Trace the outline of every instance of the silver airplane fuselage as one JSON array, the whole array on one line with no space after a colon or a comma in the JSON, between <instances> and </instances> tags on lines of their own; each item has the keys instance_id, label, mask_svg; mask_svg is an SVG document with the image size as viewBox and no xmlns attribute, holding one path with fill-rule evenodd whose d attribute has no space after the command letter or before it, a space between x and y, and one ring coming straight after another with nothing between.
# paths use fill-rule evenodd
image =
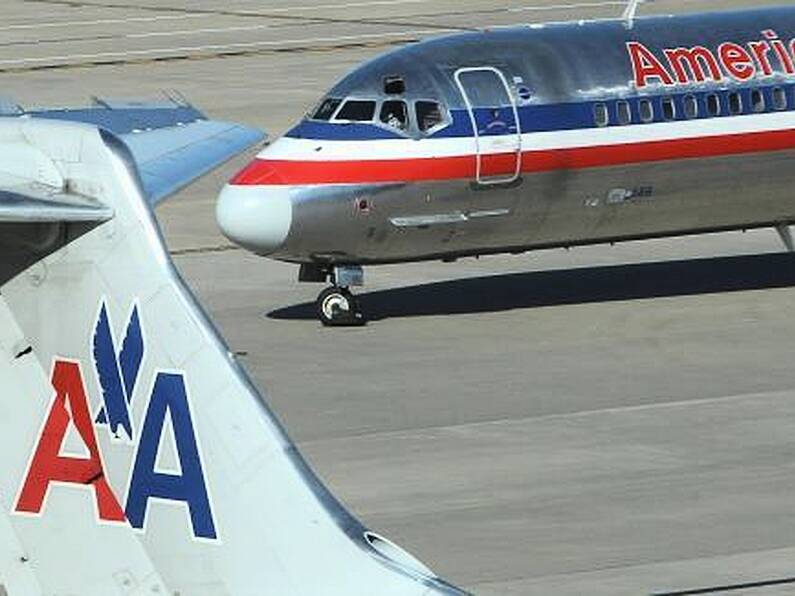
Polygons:
<instances>
[{"instance_id":1,"label":"silver airplane fuselage","mask_svg":"<svg viewBox=\"0 0 795 596\"><path fill-rule=\"evenodd\" d=\"M378 264L457 257L790 224L795 221L794 175L788 168L795 153L795 7L637 19L632 27L621 21L562 23L454 35L407 46L370 61L344 78L303 121L267 148L224 189L218 203L218 223L229 238L256 253L286 261L323 267Z\"/></svg>"}]
</instances>

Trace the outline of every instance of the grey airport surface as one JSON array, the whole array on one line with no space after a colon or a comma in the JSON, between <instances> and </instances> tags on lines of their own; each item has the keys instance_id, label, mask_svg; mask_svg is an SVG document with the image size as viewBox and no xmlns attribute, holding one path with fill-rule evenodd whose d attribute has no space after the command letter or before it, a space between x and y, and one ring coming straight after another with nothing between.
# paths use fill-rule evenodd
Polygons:
<instances>
[{"instance_id":1,"label":"grey airport surface","mask_svg":"<svg viewBox=\"0 0 795 596\"><path fill-rule=\"evenodd\" d=\"M252 154L241 157L160 207L157 212L178 267L316 471L358 518L402 545L452 582L481 595L664 594L705 588L716 594L788 594L795 588L795 497L795 263L771 230L461 260L457 264L427 263L369 268L361 299L372 320L362 329L323 329L313 316L317 285L298 284L295 267L252 256L229 245L216 228L213 203L221 186ZM623 2L556 0L283 0L27 0L4 0L0 32L0 92L27 106L81 105L93 95L108 98L153 98L163 89L178 90L214 118L243 122L281 135L345 72L376 53L434 35L475 28L620 15ZM756 0L650 0L639 7L640 14L704 11L775 3Z\"/></svg>"}]
</instances>

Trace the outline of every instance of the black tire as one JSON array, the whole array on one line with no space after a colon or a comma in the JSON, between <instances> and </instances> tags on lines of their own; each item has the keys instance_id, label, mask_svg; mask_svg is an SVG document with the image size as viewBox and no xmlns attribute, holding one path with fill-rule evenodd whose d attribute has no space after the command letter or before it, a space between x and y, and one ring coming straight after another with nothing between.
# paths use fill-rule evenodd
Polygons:
<instances>
[{"instance_id":1,"label":"black tire","mask_svg":"<svg viewBox=\"0 0 795 596\"><path fill-rule=\"evenodd\" d=\"M316 303L317 316L324 326L352 326L364 324L364 319L360 311L358 302L354 295L346 288L330 287L321 292Z\"/></svg>"}]
</instances>

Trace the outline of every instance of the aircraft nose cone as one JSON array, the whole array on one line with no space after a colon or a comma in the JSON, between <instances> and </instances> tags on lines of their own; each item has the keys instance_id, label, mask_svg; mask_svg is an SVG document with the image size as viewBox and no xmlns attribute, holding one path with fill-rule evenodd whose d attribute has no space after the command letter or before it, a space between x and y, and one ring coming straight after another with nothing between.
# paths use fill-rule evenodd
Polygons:
<instances>
[{"instance_id":1,"label":"aircraft nose cone","mask_svg":"<svg viewBox=\"0 0 795 596\"><path fill-rule=\"evenodd\" d=\"M223 234L233 242L253 252L264 255L273 253L282 246L288 235L292 222L292 205L286 189L251 186L226 185L220 194L216 208L217 222Z\"/></svg>"}]
</instances>

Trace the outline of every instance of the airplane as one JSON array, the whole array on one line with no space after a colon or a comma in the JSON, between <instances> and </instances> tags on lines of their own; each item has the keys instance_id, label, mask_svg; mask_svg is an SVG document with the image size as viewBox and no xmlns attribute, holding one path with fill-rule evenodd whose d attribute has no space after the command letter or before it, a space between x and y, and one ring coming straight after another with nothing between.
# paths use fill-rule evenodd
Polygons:
<instances>
[{"instance_id":1,"label":"airplane","mask_svg":"<svg viewBox=\"0 0 795 596\"><path fill-rule=\"evenodd\" d=\"M790 164L795 152L795 6L674 16L635 17L638 0L633 0L620 19L537 24L447 35L396 49L367 62L340 80L298 124L264 149L222 190L217 203L217 222L226 237L253 253L300 265L299 281L332 283L317 297L317 315L324 325L361 325L366 319L349 288L363 284L363 266L479 256L766 227L776 228L790 251L794 249L789 227L795 220Z\"/></svg>"},{"instance_id":2,"label":"airplane","mask_svg":"<svg viewBox=\"0 0 795 596\"><path fill-rule=\"evenodd\" d=\"M261 131L208 119L190 104L175 99L154 104L99 100L86 109L26 110L7 100L0 103L0 435L3 444L0 465L0 594L6 596L107 595L260 596L264 595L427 596L464 594L394 543L363 526L328 490L310 468L179 275L169 255L154 214L154 207L179 189L262 139Z\"/></svg>"}]
</instances>

